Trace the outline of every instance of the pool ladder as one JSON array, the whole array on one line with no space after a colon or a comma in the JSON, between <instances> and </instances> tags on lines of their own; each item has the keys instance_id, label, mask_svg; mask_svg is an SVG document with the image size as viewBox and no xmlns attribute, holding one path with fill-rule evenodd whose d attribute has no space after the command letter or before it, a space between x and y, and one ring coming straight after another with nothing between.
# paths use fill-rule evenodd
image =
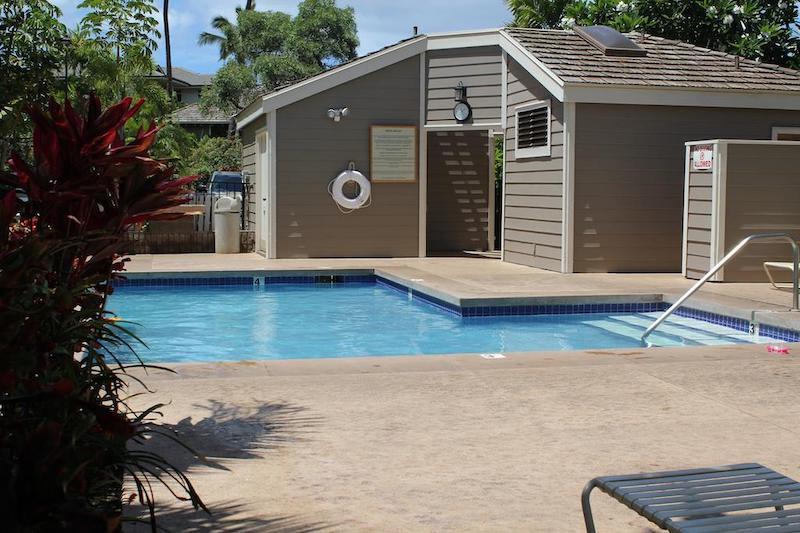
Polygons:
<instances>
[{"instance_id":1,"label":"pool ladder","mask_svg":"<svg viewBox=\"0 0 800 533\"><path fill-rule=\"evenodd\" d=\"M657 319L647 329L641 337L642 343L654 331L688 299L695 293L712 277L739 253L743 249L754 240L777 239L785 240L792 245L793 261L792 291L793 295L792 306L792 311L798 311L798 303L799 293L798 276L800 260L800 250L796 241L787 233L761 233L751 235L743 239L673 304Z\"/></svg>"}]
</instances>

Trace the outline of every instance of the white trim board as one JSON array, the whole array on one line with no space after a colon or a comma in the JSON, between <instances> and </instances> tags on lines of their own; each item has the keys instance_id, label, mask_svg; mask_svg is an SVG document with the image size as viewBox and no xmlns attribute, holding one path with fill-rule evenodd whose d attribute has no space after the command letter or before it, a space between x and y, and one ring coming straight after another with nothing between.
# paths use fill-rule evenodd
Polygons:
<instances>
[{"instance_id":1,"label":"white trim board","mask_svg":"<svg viewBox=\"0 0 800 533\"><path fill-rule=\"evenodd\" d=\"M551 99L539 100L516 106L514 110L515 140L515 160L533 159L551 156L552 134L552 118ZM543 108L547 110L545 122L547 128L546 139L546 145L520 148L520 132L519 134L520 113Z\"/></svg>"},{"instance_id":2,"label":"white trim board","mask_svg":"<svg viewBox=\"0 0 800 533\"><path fill-rule=\"evenodd\" d=\"M773 126L771 130L771 139L777 141L780 134L791 134L796 135L800 134L800 127L794 126ZM788 141L791 142L798 142L796 141Z\"/></svg>"},{"instance_id":3,"label":"white trim board","mask_svg":"<svg viewBox=\"0 0 800 533\"><path fill-rule=\"evenodd\" d=\"M496 200L495 196L496 178L494 167L495 135L498 133L490 129L487 133L488 146L487 151L488 168L487 209L487 250L494 252L495 248L494 238L495 234L495 220Z\"/></svg>"},{"instance_id":4,"label":"white trim board","mask_svg":"<svg viewBox=\"0 0 800 533\"><path fill-rule=\"evenodd\" d=\"M498 36L501 28L492 28L494 29L479 30L463 32L455 32L433 33L428 35L427 50L437 50L489 46L495 46L499 45L499 40Z\"/></svg>"},{"instance_id":5,"label":"white trim board","mask_svg":"<svg viewBox=\"0 0 800 533\"><path fill-rule=\"evenodd\" d=\"M423 129L438 131L454 131L477 130L487 130L502 129L502 123L465 123L463 124L425 124Z\"/></svg>"},{"instance_id":6,"label":"white trim board","mask_svg":"<svg viewBox=\"0 0 800 533\"><path fill-rule=\"evenodd\" d=\"M570 273L574 272L574 206L575 194L574 190L575 178L575 144L576 112L574 103L568 102L563 104L564 112L564 146L562 198L562 242L561 273Z\"/></svg>"},{"instance_id":7,"label":"white trim board","mask_svg":"<svg viewBox=\"0 0 800 533\"><path fill-rule=\"evenodd\" d=\"M255 140L255 169L254 180L256 199L256 217L255 246L256 252L261 253L266 257L267 253L269 229L268 225L270 221L264 221L262 214L263 209L262 198L266 198L266 194L265 190L268 186L268 175L269 169L263 167L263 163L262 148L269 162L269 132L265 126L256 130L254 134ZM265 242L264 248L261 247L261 241Z\"/></svg>"},{"instance_id":8,"label":"white trim board","mask_svg":"<svg viewBox=\"0 0 800 533\"><path fill-rule=\"evenodd\" d=\"M565 101L564 82L557 75L525 48L515 39L505 32L501 30L499 34L501 38L499 44L504 51L527 71L559 101Z\"/></svg>"},{"instance_id":9,"label":"white trim board","mask_svg":"<svg viewBox=\"0 0 800 533\"><path fill-rule=\"evenodd\" d=\"M709 268L713 268L725 255L725 201L727 170L727 143L714 143L714 161L712 177L711 219L710 258ZM724 267L711 278L712 281L721 281L724 276Z\"/></svg>"},{"instance_id":10,"label":"white trim board","mask_svg":"<svg viewBox=\"0 0 800 533\"><path fill-rule=\"evenodd\" d=\"M423 127L418 130L418 163L419 167L418 172L418 197L419 201L418 206L418 255L421 259L427 256L427 133ZM426 106L427 88L426 77L427 65L426 52L423 50L419 55L420 60L419 71L420 80L419 109L419 125L425 124L426 114Z\"/></svg>"},{"instance_id":11,"label":"white trim board","mask_svg":"<svg viewBox=\"0 0 800 533\"><path fill-rule=\"evenodd\" d=\"M502 49L501 54L501 122L501 127L505 136L507 126L508 92L508 55L506 51Z\"/></svg>"},{"instance_id":12,"label":"white trim board","mask_svg":"<svg viewBox=\"0 0 800 533\"><path fill-rule=\"evenodd\" d=\"M501 54L501 62L502 66L501 77L501 123L503 140L502 141L502 151L501 202L500 208L501 212L500 220L499 243L501 255L501 261L505 261L505 236L506 226L505 222L506 192L507 186L506 179L507 139L508 127L508 54L504 49Z\"/></svg>"},{"instance_id":13,"label":"white trim board","mask_svg":"<svg viewBox=\"0 0 800 533\"><path fill-rule=\"evenodd\" d=\"M689 212L690 175L691 171L691 146L687 143L685 147L684 183L684 198L683 219L682 242L682 274L685 278L687 274L688 258L688 234Z\"/></svg>"},{"instance_id":14,"label":"white trim board","mask_svg":"<svg viewBox=\"0 0 800 533\"><path fill-rule=\"evenodd\" d=\"M269 151L269 158L270 166L267 183L268 185L268 215L270 219L269 224L269 231L267 237L267 258L272 259L277 258L277 152L276 148L277 132L277 112L273 111L267 115L267 124Z\"/></svg>"},{"instance_id":15,"label":"white trim board","mask_svg":"<svg viewBox=\"0 0 800 533\"><path fill-rule=\"evenodd\" d=\"M723 143L728 144L755 145L795 146L800 146L800 141L783 141L756 139L711 139L707 140L691 141L684 143L688 146Z\"/></svg>"},{"instance_id":16,"label":"white trim board","mask_svg":"<svg viewBox=\"0 0 800 533\"><path fill-rule=\"evenodd\" d=\"M252 102L236 115L235 114L237 131L240 130L263 115L263 106L260 97ZM243 118L239 119L238 117L244 115Z\"/></svg>"},{"instance_id":17,"label":"white trim board","mask_svg":"<svg viewBox=\"0 0 800 533\"><path fill-rule=\"evenodd\" d=\"M583 103L701 107L743 108L800 110L800 93L762 92L749 92L741 90L720 91L685 88L649 87L642 86L638 87L580 84L578 85L565 85L564 90L564 101Z\"/></svg>"}]
</instances>

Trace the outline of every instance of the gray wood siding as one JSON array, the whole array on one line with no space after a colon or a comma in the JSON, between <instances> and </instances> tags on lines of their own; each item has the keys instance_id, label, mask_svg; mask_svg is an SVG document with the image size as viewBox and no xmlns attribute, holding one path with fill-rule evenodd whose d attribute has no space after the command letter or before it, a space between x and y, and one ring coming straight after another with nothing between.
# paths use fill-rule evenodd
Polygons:
<instances>
[{"instance_id":1,"label":"gray wood siding","mask_svg":"<svg viewBox=\"0 0 800 533\"><path fill-rule=\"evenodd\" d=\"M419 125L419 57L414 57L323 92L278 110L276 143L277 187L276 235L278 257L381 257L418 255L418 212L419 194L418 183L372 183L372 205L348 214L341 213L328 193L328 184L354 160L356 168L370 178L369 125L392 124ZM327 108L349 106L350 114L337 123L326 117Z\"/></svg>"},{"instance_id":2,"label":"gray wood siding","mask_svg":"<svg viewBox=\"0 0 800 533\"><path fill-rule=\"evenodd\" d=\"M486 131L429 132L427 142L428 165L427 178L427 248L429 252L484 251L488 248L488 226L489 138Z\"/></svg>"},{"instance_id":3,"label":"gray wood siding","mask_svg":"<svg viewBox=\"0 0 800 533\"><path fill-rule=\"evenodd\" d=\"M265 120L261 119L253 122L244 127L239 133L243 151L242 156L242 172L250 177L251 182L255 181L256 165L256 136L255 131L265 126Z\"/></svg>"},{"instance_id":4,"label":"gray wood siding","mask_svg":"<svg viewBox=\"0 0 800 533\"><path fill-rule=\"evenodd\" d=\"M729 143L728 147L725 222L725 251L729 250L745 237L754 233L769 232L789 232L795 240L800 239L800 146L753 145ZM766 261L791 261L791 248L786 242L753 244L746 249L724 269L724 281L755 282L767 281L761 265ZM791 277L786 273L775 271L779 278L788 281Z\"/></svg>"},{"instance_id":5,"label":"gray wood siding","mask_svg":"<svg viewBox=\"0 0 800 533\"><path fill-rule=\"evenodd\" d=\"M509 59L507 107L507 127L505 133L505 153L506 161L504 182L505 190L504 234L503 248L506 261L556 271L561 271L562 237L563 148L563 105L517 63ZM523 104L551 98L551 157L515 159L515 108Z\"/></svg>"},{"instance_id":6,"label":"gray wood siding","mask_svg":"<svg viewBox=\"0 0 800 533\"><path fill-rule=\"evenodd\" d=\"M775 110L590 104L576 104L575 185L575 233L574 266L576 272L679 272L681 268L685 141L720 138L751 139L770 139L772 125L800 123L800 112Z\"/></svg>"},{"instance_id":7,"label":"gray wood siding","mask_svg":"<svg viewBox=\"0 0 800 533\"><path fill-rule=\"evenodd\" d=\"M713 173L709 171L690 171L689 176L687 242L686 250L687 260L687 271L686 276L692 279L700 279L710 268L711 246L711 227L712 181Z\"/></svg>"},{"instance_id":8,"label":"gray wood siding","mask_svg":"<svg viewBox=\"0 0 800 533\"><path fill-rule=\"evenodd\" d=\"M460 81L467 87L467 99L472 108L472 119L467 122L492 123L499 123L501 119L501 55L499 47L476 47L450 50L434 50L426 53L427 90L426 119L428 124L457 124L453 116L454 98L454 89Z\"/></svg>"}]
</instances>

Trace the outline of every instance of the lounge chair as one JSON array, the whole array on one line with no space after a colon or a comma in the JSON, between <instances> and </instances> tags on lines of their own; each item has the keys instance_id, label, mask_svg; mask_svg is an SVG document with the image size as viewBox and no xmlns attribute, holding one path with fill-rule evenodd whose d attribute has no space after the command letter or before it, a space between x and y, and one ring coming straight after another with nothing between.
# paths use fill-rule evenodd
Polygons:
<instances>
[{"instance_id":1,"label":"lounge chair","mask_svg":"<svg viewBox=\"0 0 800 533\"><path fill-rule=\"evenodd\" d=\"M598 477L590 481L583 490L582 499L583 512L587 533L596 533L590 505L590 493L595 487L610 495L645 518L669 532L692 533L704 533L738 531L800 532L800 508L784 509L787 505L800 504L800 483L758 464L739 464L717 467L630 475Z\"/></svg>"},{"instance_id":2,"label":"lounge chair","mask_svg":"<svg viewBox=\"0 0 800 533\"><path fill-rule=\"evenodd\" d=\"M764 262L763 265L764 270L770 282L774 288L779 289L772 276L771 269L780 270L788 270L789 272L793 272L793 262Z\"/></svg>"}]
</instances>

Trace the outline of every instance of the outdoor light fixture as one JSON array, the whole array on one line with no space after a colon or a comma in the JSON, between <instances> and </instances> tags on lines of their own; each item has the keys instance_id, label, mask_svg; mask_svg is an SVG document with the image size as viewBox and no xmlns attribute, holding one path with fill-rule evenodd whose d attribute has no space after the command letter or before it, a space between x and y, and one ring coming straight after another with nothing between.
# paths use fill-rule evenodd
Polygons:
<instances>
[{"instance_id":1,"label":"outdoor light fixture","mask_svg":"<svg viewBox=\"0 0 800 533\"><path fill-rule=\"evenodd\" d=\"M467 89L460 80L456 87L454 87L456 104L453 109L454 118L460 123L468 121L472 115L472 110L467 101Z\"/></svg>"},{"instance_id":2,"label":"outdoor light fixture","mask_svg":"<svg viewBox=\"0 0 800 533\"><path fill-rule=\"evenodd\" d=\"M463 82L459 81L458 85L454 88L455 96L454 100L458 102L466 102L467 98L467 87L463 86Z\"/></svg>"},{"instance_id":3,"label":"outdoor light fixture","mask_svg":"<svg viewBox=\"0 0 800 533\"><path fill-rule=\"evenodd\" d=\"M327 112L327 116L335 122L339 122L342 118L348 116L349 112L349 107L344 107L342 108L330 108Z\"/></svg>"}]
</instances>

